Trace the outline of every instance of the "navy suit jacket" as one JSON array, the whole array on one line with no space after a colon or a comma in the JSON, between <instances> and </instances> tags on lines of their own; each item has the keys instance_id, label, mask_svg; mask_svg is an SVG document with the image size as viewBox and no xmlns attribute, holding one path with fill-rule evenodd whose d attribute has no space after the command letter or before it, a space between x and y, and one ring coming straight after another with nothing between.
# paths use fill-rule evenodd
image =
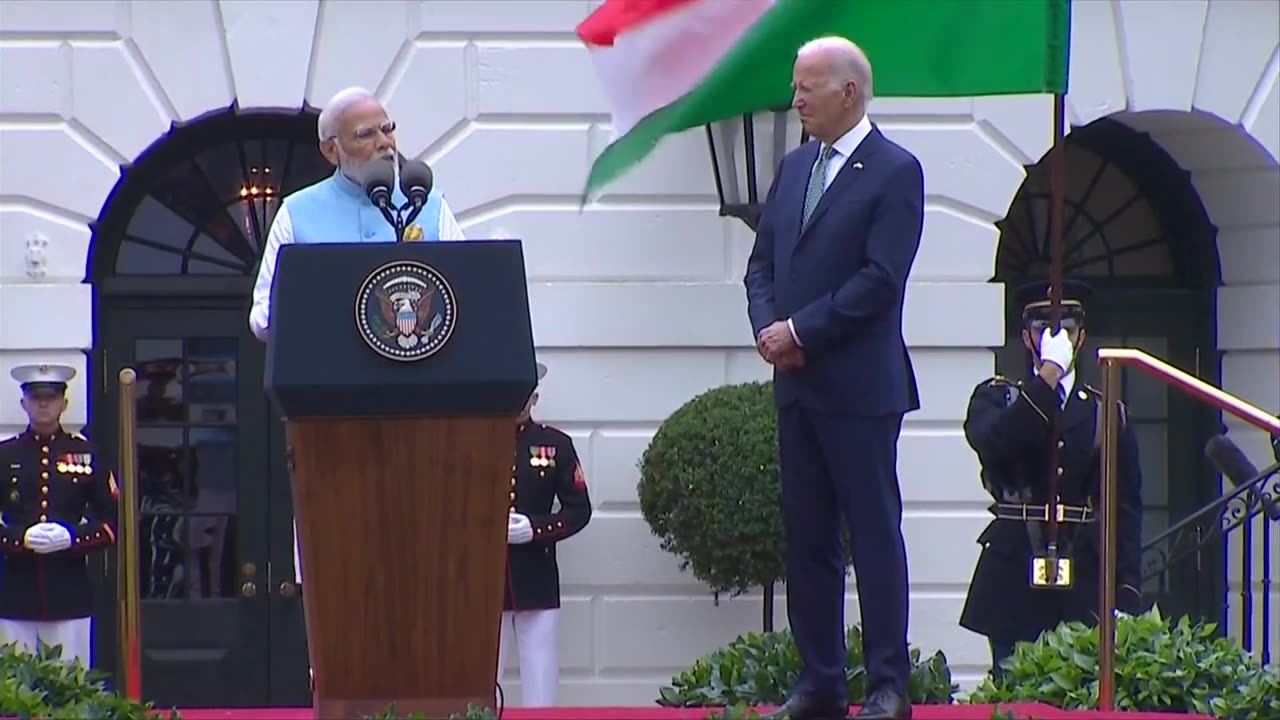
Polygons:
<instances>
[{"instance_id":1,"label":"navy suit jacket","mask_svg":"<svg viewBox=\"0 0 1280 720\"><path fill-rule=\"evenodd\" d=\"M918 388L902 331L905 287L922 235L924 196L922 167L916 158L874 128L847 160L822 197L805 229L801 229L804 195L821 143L811 141L785 155L765 202L744 279L753 338L774 321L791 319L806 356L804 367L774 373L775 402L781 408L792 404L830 414L868 417L908 413L919 408Z\"/></svg>"}]
</instances>

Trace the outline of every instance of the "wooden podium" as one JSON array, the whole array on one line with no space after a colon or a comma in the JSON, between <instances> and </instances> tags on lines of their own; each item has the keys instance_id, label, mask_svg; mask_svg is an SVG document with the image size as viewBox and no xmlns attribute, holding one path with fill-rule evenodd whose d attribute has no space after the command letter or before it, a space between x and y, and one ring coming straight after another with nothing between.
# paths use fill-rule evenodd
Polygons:
<instances>
[{"instance_id":1,"label":"wooden podium","mask_svg":"<svg viewBox=\"0 0 1280 720\"><path fill-rule=\"evenodd\" d=\"M395 705L400 713L419 712L442 719L472 703L493 707L505 573L507 508L516 419L537 382L522 249L518 240L429 243L286 245L277 256L265 387L286 422L290 471L303 577L305 615L318 718L358 718Z\"/></svg>"}]
</instances>

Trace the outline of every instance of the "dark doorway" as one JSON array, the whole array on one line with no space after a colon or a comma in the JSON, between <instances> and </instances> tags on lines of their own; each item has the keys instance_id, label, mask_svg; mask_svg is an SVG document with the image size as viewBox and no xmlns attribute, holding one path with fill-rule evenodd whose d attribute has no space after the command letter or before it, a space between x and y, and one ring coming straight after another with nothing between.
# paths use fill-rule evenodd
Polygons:
<instances>
[{"instance_id":1,"label":"dark doorway","mask_svg":"<svg viewBox=\"0 0 1280 720\"><path fill-rule=\"evenodd\" d=\"M1065 148L1064 268L1066 275L1086 280L1096 291L1088 309L1088 343L1081 355L1080 378L1100 388L1096 356L1097 347L1136 347L1216 385L1220 377L1216 339L1216 289L1220 283L1215 245L1216 234L1187 175L1149 136L1110 118L1072 129ZM1143 537L1149 540L1220 495L1217 474L1202 453L1206 440L1220 429L1219 412L1192 400L1140 372L1123 370L1123 399L1140 444L1145 507ZM1028 359L1019 337L1021 312L1012 292L1024 280L1047 278L1049 266L1049 210L1051 202L1049 164L1032 166L1005 219L997 224L1001 231L995 280L1006 284L1008 341L997 357L998 372L1020 378L1028 372ZM1220 621L1224 581L1221 545L1212 546L1168 565L1157 547L1143 559L1149 568L1165 568L1149 577L1143 589L1147 604L1158 603L1163 613Z\"/></svg>"},{"instance_id":2,"label":"dark doorway","mask_svg":"<svg viewBox=\"0 0 1280 720\"><path fill-rule=\"evenodd\" d=\"M94 286L94 342L90 426L104 453L117 449L118 371L127 366L137 370L138 527L139 549L144 696L161 706L210 707L304 705L309 699L304 625L292 561L291 507L280 423L263 392L264 347L250 334L247 321L252 285L279 199L332 173L317 148L315 113L243 113L232 108L175 128L126 168L95 226L88 275ZM97 665L112 672L117 661L113 553L102 570L108 587L96 626Z\"/></svg>"}]
</instances>

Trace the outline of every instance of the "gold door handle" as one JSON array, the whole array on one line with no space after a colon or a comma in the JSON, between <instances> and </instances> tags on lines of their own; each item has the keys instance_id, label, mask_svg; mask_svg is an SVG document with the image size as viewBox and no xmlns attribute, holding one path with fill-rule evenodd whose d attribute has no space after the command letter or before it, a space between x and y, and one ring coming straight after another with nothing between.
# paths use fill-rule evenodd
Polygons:
<instances>
[{"instance_id":1,"label":"gold door handle","mask_svg":"<svg viewBox=\"0 0 1280 720\"><path fill-rule=\"evenodd\" d=\"M282 581L279 587L279 594L283 597L289 598L297 595L297 587L294 583L287 581Z\"/></svg>"},{"instance_id":2,"label":"gold door handle","mask_svg":"<svg viewBox=\"0 0 1280 720\"><path fill-rule=\"evenodd\" d=\"M242 597L250 598L256 596L256 585L251 582L245 582L241 587L241 593Z\"/></svg>"}]
</instances>

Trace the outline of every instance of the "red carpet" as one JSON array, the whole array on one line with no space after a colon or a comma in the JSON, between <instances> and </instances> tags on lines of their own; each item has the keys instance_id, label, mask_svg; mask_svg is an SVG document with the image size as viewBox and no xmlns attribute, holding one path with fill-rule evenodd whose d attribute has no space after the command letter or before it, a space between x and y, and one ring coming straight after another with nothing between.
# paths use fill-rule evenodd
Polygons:
<instances>
[{"instance_id":1,"label":"red carpet","mask_svg":"<svg viewBox=\"0 0 1280 720\"><path fill-rule=\"evenodd\" d=\"M575 707L527 709L511 708L504 711L501 720L702 720L712 712L713 708L664 708L656 706L645 707ZM1021 704L1001 707L1012 712L1016 718L1040 720L1213 720L1207 716L1165 713L1071 712L1040 704ZM183 720L318 720L309 708L278 708L274 709L202 709L180 710ZM995 706L981 705L918 705L913 708L913 720L990 720ZM771 709L762 707L757 710L762 713Z\"/></svg>"}]
</instances>

